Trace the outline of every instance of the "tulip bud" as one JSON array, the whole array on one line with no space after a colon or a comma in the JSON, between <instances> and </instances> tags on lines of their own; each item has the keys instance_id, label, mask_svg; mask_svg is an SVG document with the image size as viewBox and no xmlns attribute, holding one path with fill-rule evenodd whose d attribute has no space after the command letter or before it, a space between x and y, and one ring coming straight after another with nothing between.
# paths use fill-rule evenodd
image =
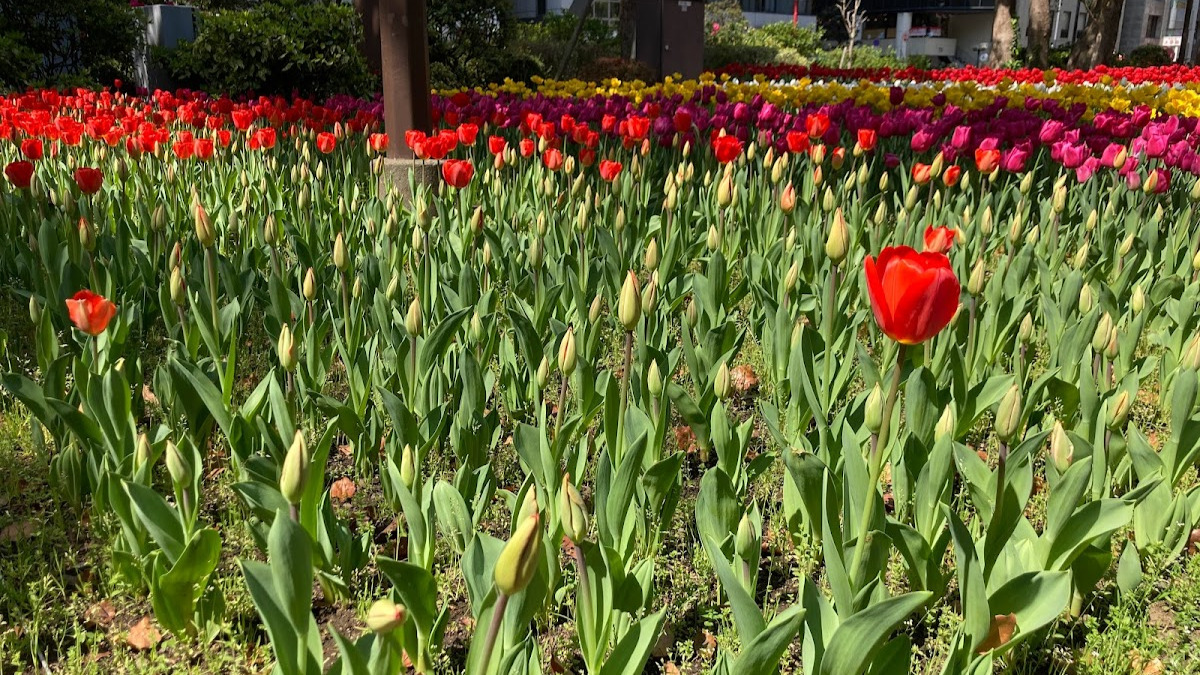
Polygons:
<instances>
[{"instance_id":1,"label":"tulip bud","mask_svg":"<svg viewBox=\"0 0 1200 675\"><path fill-rule=\"evenodd\" d=\"M707 235L706 246L710 252L714 252L721 247L722 241L722 237L720 232L715 225L710 225Z\"/></svg>"},{"instance_id":2,"label":"tulip bud","mask_svg":"<svg viewBox=\"0 0 1200 675\"><path fill-rule=\"evenodd\" d=\"M209 248L214 245L216 238L216 233L210 219L202 205L197 202L193 205L194 211L195 233L200 244L205 248Z\"/></svg>"},{"instance_id":3,"label":"tulip bud","mask_svg":"<svg viewBox=\"0 0 1200 675\"><path fill-rule=\"evenodd\" d=\"M656 238L652 238L647 246L644 257L644 264L646 269L651 272L657 269L659 262L659 249Z\"/></svg>"},{"instance_id":4,"label":"tulip bud","mask_svg":"<svg viewBox=\"0 0 1200 675\"><path fill-rule=\"evenodd\" d=\"M134 462L135 470L139 470L147 464L151 460L152 454L152 449L147 434L143 432L139 435L135 451Z\"/></svg>"},{"instance_id":5,"label":"tulip bud","mask_svg":"<svg viewBox=\"0 0 1200 675\"><path fill-rule=\"evenodd\" d=\"M773 185L781 182L783 176L784 162L783 157L780 158L771 163L771 172L770 179ZM771 153L770 149L767 153Z\"/></svg>"},{"instance_id":6,"label":"tulip bud","mask_svg":"<svg viewBox=\"0 0 1200 675\"><path fill-rule=\"evenodd\" d=\"M647 375L647 387L650 394L655 398L660 397L664 388L664 384L662 380L661 374L656 361L652 360Z\"/></svg>"},{"instance_id":7,"label":"tulip bud","mask_svg":"<svg viewBox=\"0 0 1200 675\"><path fill-rule=\"evenodd\" d=\"M190 459L186 458L174 442L168 440L166 450L166 464L174 485L178 487L190 487L194 478L194 471Z\"/></svg>"},{"instance_id":8,"label":"tulip bud","mask_svg":"<svg viewBox=\"0 0 1200 675\"><path fill-rule=\"evenodd\" d=\"M727 364L723 362L720 366L715 376L713 386L714 392L719 400L724 401L732 394L732 385L730 372Z\"/></svg>"},{"instance_id":9,"label":"tulip bud","mask_svg":"<svg viewBox=\"0 0 1200 675\"><path fill-rule=\"evenodd\" d=\"M345 272L349 265L348 256L344 240L343 234L339 232L336 237L333 247L333 264L340 272Z\"/></svg>"},{"instance_id":10,"label":"tulip bud","mask_svg":"<svg viewBox=\"0 0 1200 675\"><path fill-rule=\"evenodd\" d=\"M622 287L618 303L618 319L626 331L632 332L636 327L642 313L640 285L636 275L633 271L629 270Z\"/></svg>"},{"instance_id":11,"label":"tulip bud","mask_svg":"<svg viewBox=\"0 0 1200 675\"><path fill-rule=\"evenodd\" d=\"M743 513L736 532L735 541L735 551L738 556L744 560L750 560L759 550L761 545L758 533L755 530L748 513Z\"/></svg>"},{"instance_id":12,"label":"tulip bud","mask_svg":"<svg viewBox=\"0 0 1200 675\"><path fill-rule=\"evenodd\" d=\"M883 421L884 394L878 382L872 389L866 401L864 411L864 423L870 433L874 435L878 434L882 428L884 420Z\"/></svg>"},{"instance_id":13,"label":"tulip bud","mask_svg":"<svg viewBox=\"0 0 1200 675\"><path fill-rule=\"evenodd\" d=\"M825 252L834 265L838 265L845 259L848 252L850 233L841 209L839 207L835 213L825 247Z\"/></svg>"},{"instance_id":14,"label":"tulip bud","mask_svg":"<svg viewBox=\"0 0 1200 675\"><path fill-rule=\"evenodd\" d=\"M1090 250L1089 244L1085 241L1077 251L1073 258L1072 263L1073 269L1081 270L1086 266Z\"/></svg>"},{"instance_id":15,"label":"tulip bud","mask_svg":"<svg viewBox=\"0 0 1200 675\"><path fill-rule=\"evenodd\" d=\"M796 196L794 187L790 181L788 182L780 196L780 209L786 214L792 213L796 204Z\"/></svg>"},{"instance_id":16,"label":"tulip bud","mask_svg":"<svg viewBox=\"0 0 1200 675\"><path fill-rule=\"evenodd\" d=\"M1031 315L1027 313L1024 317L1018 329L1018 339L1025 344L1029 344L1032 340L1034 328Z\"/></svg>"},{"instance_id":17,"label":"tulip bud","mask_svg":"<svg viewBox=\"0 0 1200 675\"><path fill-rule=\"evenodd\" d=\"M1146 299L1140 283L1134 287L1130 302L1130 306L1134 314L1139 314L1144 310Z\"/></svg>"},{"instance_id":18,"label":"tulip bud","mask_svg":"<svg viewBox=\"0 0 1200 675\"><path fill-rule=\"evenodd\" d=\"M316 296L316 286L315 273L313 268L309 267L305 275L302 286L302 292L305 299L310 302L314 300Z\"/></svg>"},{"instance_id":19,"label":"tulip bud","mask_svg":"<svg viewBox=\"0 0 1200 675\"><path fill-rule=\"evenodd\" d=\"M187 301L186 286L180 268L177 267L171 271L169 286L170 296L173 303L179 307L184 307Z\"/></svg>"},{"instance_id":20,"label":"tulip bud","mask_svg":"<svg viewBox=\"0 0 1200 675\"><path fill-rule=\"evenodd\" d=\"M416 338L421 335L423 328L422 308L418 297L414 297L410 304L406 315L405 324L405 328L410 337Z\"/></svg>"},{"instance_id":21,"label":"tulip bud","mask_svg":"<svg viewBox=\"0 0 1200 675\"><path fill-rule=\"evenodd\" d=\"M549 362L546 356L543 356L535 374L535 382L539 390L545 389L547 385L549 376L550 366Z\"/></svg>"},{"instance_id":22,"label":"tulip bud","mask_svg":"<svg viewBox=\"0 0 1200 675\"><path fill-rule=\"evenodd\" d=\"M1104 350L1109 340L1110 335L1114 330L1113 318L1106 311L1102 315L1095 329L1091 345L1094 352L1099 353Z\"/></svg>"},{"instance_id":23,"label":"tulip bud","mask_svg":"<svg viewBox=\"0 0 1200 675\"><path fill-rule=\"evenodd\" d=\"M400 275L394 275L389 282L384 294L386 299L392 303L399 294L399 287Z\"/></svg>"},{"instance_id":24,"label":"tulip bud","mask_svg":"<svg viewBox=\"0 0 1200 675\"><path fill-rule=\"evenodd\" d=\"M533 237L530 241L528 256L529 261L531 266L536 269L540 267L544 258L544 245L541 237Z\"/></svg>"},{"instance_id":25,"label":"tulip bud","mask_svg":"<svg viewBox=\"0 0 1200 675\"><path fill-rule=\"evenodd\" d=\"M78 226L78 230L79 240L82 247L89 252L94 251L96 244L96 239L94 231L89 222L84 218L80 218Z\"/></svg>"},{"instance_id":26,"label":"tulip bud","mask_svg":"<svg viewBox=\"0 0 1200 675\"><path fill-rule=\"evenodd\" d=\"M1158 171L1151 171L1142 184L1142 189L1145 194L1153 194L1157 188L1158 182Z\"/></svg>"},{"instance_id":27,"label":"tulip bud","mask_svg":"<svg viewBox=\"0 0 1200 675\"><path fill-rule=\"evenodd\" d=\"M788 271L785 277L784 282L785 293L791 293L796 286L798 281L799 267L798 262L793 262Z\"/></svg>"},{"instance_id":28,"label":"tulip bud","mask_svg":"<svg viewBox=\"0 0 1200 675\"><path fill-rule=\"evenodd\" d=\"M1002 398L996 413L995 430L1000 439L1006 442L1012 441L1020 431L1022 412L1021 392L1017 384L1013 384Z\"/></svg>"},{"instance_id":29,"label":"tulip bud","mask_svg":"<svg viewBox=\"0 0 1200 675\"><path fill-rule=\"evenodd\" d=\"M619 233L623 231L626 223L626 217L623 205L618 207L617 213L614 220L614 230Z\"/></svg>"},{"instance_id":30,"label":"tulip bud","mask_svg":"<svg viewBox=\"0 0 1200 675\"><path fill-rule=\"evenodd\" d=\"M1067 195L1067 191L1065 185L1054 188L1055 189L1052 196L1052 209L1055 214L1062 214L1065 209Z\"/></svg>"},{"instance_id":31,"label":"tulip bud","mask_svg":"<svg viewBox=\"0 0 1200 675\"><path fill-rule=\"evenodd\" d=\"M1056 420L1053 426L1050 437L1050 454L1052 462L1059 473L1063 473L1069 468L1073 461L1073 444L1063 427L1060 421Z\"/></svg>"},{"instance_id":32,"label":"tulip bud","mask_svg":"<svg viewBox=\"0 0 1200 675\"><path fill-rule=\"evenodd\" d=\"M814 167L813 172L813 184L817 186L821 185L823 182L823 171L822 167L818 165Z\"/></svg>"},{"instance_id":33,"label":"tulip bud","mask_svg":"<svg viewBox=\"0 0 1200 675\"><path fill-rule=\"evenodd\" d=\"M1118 335L1121 329L1120 326L1109 332L1109 339L1104 351L1105 356L1111 361L1116 359L1119 353L1119 348Z\"/></svg>"},{"instance_id":34,"label":"tulip bud","mask_svg":"<svg viewBox=\"0 0 1200 675\"><path fill-rule=\"evenodd\" d=\"M953 406L948 405L944 410L935 428L935 439L947 438L952 441L955 439L957 426L957 416Z\"/></svg>"},{"instance_id":35,"label":"tulip bud","mask_svg":"<svg viewBox=\"0 0 1200 675\"><path fill-rule=\"evenodd\" d=\"M579 232L584 233L587 231L589 222L589 205L587 201L584 201L580 203L577 213L576 222L576 227ZM583 174L580 174L580 178L583 178Z\"/></svg>"},{"instance_id":36,"label":"tulip bud","mask_svg":"<svg viewBox=\"0 0 1200 675\"><path fill-rule=\"evenodd\" d=\"M796 227L792 227L789 231L788 235L785 241L785 247L786 251L791 252L795 247L797 235Z\"/></svg>"},{"instance_id":37,"label":"tulip bud","mask_svg":"<svg viewBox=\"0 0 1200 675\"><path fill-rule=\"evenodd\" d=\"M968 280L967 289L972 296L978 296L984 288L986 271L984 261L980 258L973 267Z\"/></svg>"},{"instance_id":38,"label":"tulip bud","mask_svg":"<svg viewBox=\"0 0 1200 675\"><path fill-rule=\"evenodd\" d=\"M1026 173L1019 184L1019 189L1022 195L1028 194L1032 187L1033 177L1033 173Z\"/></svg>"},{"instance_id":39,"label":"tulip bud","mask_svg":"<svg viewBox=\"0 0 1200 675\"><path fill-rule=\"evenodd\" d=\"M831 188L827 187L826 188L823 194L822 203L822 209L827 212L832 211L836 205L836 199Z\"/></svg>"},{"instance_id":40,"label":"tulip bud","mask_svg":"<svg viewBox=\"0 0 1200 675\"><path fill-rule=\"evenodd\" d=\"M560 492L560 513L564 534L570 540L577 543L583 540L588 530L588 516L586 506L577 489L571 483L568 475L564 475Z\"/></svg>"},{"instance_id":41,"label":"tulip bud","mask_svg":"<svg viewBox=\"0 0 1200 675\"><path fill-rule=\"evenodd\" d=\"M1116 397L1114 401L1110 406L1107 426L1110 431L1119 431L1125 427L1130 412L1131 398L1128 391L1122 390Z\"/></svg>"},{"instance_id":42,"label":"tulip bud","mask_svg":"<svg viewBox=\"0 0 1200 675\"><path fill-rule=\"evenodd\" d=\"M414 451L410 444L405 444L401 455L400 474L402 481L407 488L412 489L416 481L416 467Z\"/></svg>"},{"instance_id":43,"label":"tulip bud","mask_svg":"<svg viewBox=\"0 0 1200 675\"><path fill-rule=\"evenodd\" d=\"M904 208L906 212L912 212L916 206L919 198L919 193L918 186L911 185L905 197Z\"/></svg>"},{"instance_id":44,"label":"tulip bud","mask_svg":"<svg viewBox=\"0 0 1200 675\"><path fill-rule=\"evenodd\" d=\"M1094 293L1090 285L1085 284L1081 289L1078 303L1078 307L1081 314L1086 314L1090 312L1094 305Z\"/></svg>"},{"instance_id":45,"label":"tulip bud","mask_svg":"<svg viewBox=\"0 0 1200 675\"><path fill-rule=\"evenodd\" d=\"M575 369L577 356L575 338L573 328L569 326L565 332L560 342L558 356L559 367L564 376L570 377Z\"/></svg>"},{"instance_id":46,"label":"tulip bud","mask_svg":"<svg viewBox=\"0 0 1200 675\"><path fill-rule=\"evenodd\" d=\"M405 606L386 598L377 601L370 607L366 620L368 628L376 634L385 635L390 633L404 624L407 614Z\"/></svg>"},{"instance_id":47,"label":"tulip bud","mask_svg":"<svg viewBox=\"0 0 1200 675\"><path fill-rule=\"evenodd\" d=\"M597 294L590 305L588 317L590 323L594 324L599 321L603 307L603 297Z\"/></svg>"},{"instance_id":48,"label":"tulip bud","mask_svg":"<svg viewBox=\"0 0 1200 675\"><path fill-rule=\"evenodd\" d=\"M506 596L511 596L524 590L532 580L536 572L539 559L541 555L541 536L540 517L536 512L522 519L511 537L502 550L494 568L494 581L499 592Z\"/></svg>"},{"instance_id":49,"label":"tulip bud","mask_svg":"<svg viewBox=\"0 0 1200 675\"><path fill-rule=\"evenodd\" d=\"M303 496L305 489L310 467L310 457L302 431L297 430L292 443L288 450L281 472L279 488L281 493L289 504L299 504Z\"/></svg>"},{"instance_id":50,"label":"tulip bud","mask_svg":"<svg viewBox=\"0 0 1200 675\"><path fill-rule=\"evenodd\" d=\"M29 314L32 322L35 326L39 324L42 313L42 309L40 304L38 301L36 296L31 295L29 302Z\"/></svg>"},{"instance_id":51,"label":"tulip bud","mask_svg":"<svg viewBox=\"0 0 1200 675\"><path fill-rule=\"evenodd\" d=\"M879 192L886 192L888 188L890 180L888 173L884 172L881 176L879 180Z\"/></svg>"},{"instance_id":52,"label":"tulip bud","mask_svg":"<svg viewBox=\"0 0 1200 675\"><path fill-rule=\"evenodd\" d=\"M280 363L286 372L291 372L295 369L297 362L297 351L292 332L287 324L284 324L281 329L277 343L277 355Z\"/></svg>"},{"instance_id":53,"label":"tulip bud","mask_svg":"<svg viewBox=\"0 0 1200 675\"><path fill-rule=\"evenodd\" d=\"M642 294L642 306L644 313L649 314L655 310L657 302L658 290L657 273L653 273Z\"/></svg>"}]
</instances>

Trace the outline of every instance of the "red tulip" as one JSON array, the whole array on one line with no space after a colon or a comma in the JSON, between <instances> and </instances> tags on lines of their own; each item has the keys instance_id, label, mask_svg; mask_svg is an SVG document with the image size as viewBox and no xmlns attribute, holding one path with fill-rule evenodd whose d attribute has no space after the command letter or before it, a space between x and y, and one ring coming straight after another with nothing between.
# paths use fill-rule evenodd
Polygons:
<instances>
[{"instance_id":1,"label":"red tulip","mask_svg":"<svg viewBox=\"0 0 1200 675\"><path fill-rule=\"evenodd\" d=\"M67 307L70 319L79 330L92 336L98 335L105 330L116 312L116 306L109 300L88 290L81 290L70 299L66 300Z\"/></svg>"},{"instance_id":2,"label":"red tulip","mask_svg":"<svg viewBox=\"0 0 1200 675\"><path fill-rule=\"evenodd\" d=\"M368 138L368 146L371 151L375 153L381 153L387 151L389 144L389 136L385 133L371 133Z\"/></svg>"},{"instance_id":3,"label":"red tulip","mask_svg":"<svg viewBox=\"0 0 1200 675\"><path fill-rule=\"evenodd\" d=\"M715 138L712 142L713 151L718 161L723 164L729 163L737 159L741 155L743 150L741 141L735 137L730 135Z\"/></svg>"},{"instance_id":4,"label":"red tulip","mask_svg":"<svg viewBox=\"0 0 1200 675\"><path fill-rule=\"evenodd\" d=\"M475 144L479 129L478 125L469 123L463 123L457 127L457 138L458 142L464 145L473 145Z\"/></svg>"},{"instance_id":5,"label":"red tulip","mask_svg":"<svg viewBox=\"0 0 1200 675\"><path fill-rule=\"evenodd\" d=\"M952 165L945 169L942 178L947 187L952 187L956 185L961 176L962 168L957 165Z\"/></svg>"},{"instance_id":6,"label":"red tulip","mask_svg":"<svg viewBox=\"0 0 1200 675\"><path fill-rule=\"evenodd\" d=\"M470 182L474 173L474 168L469 160L455 159L451 159L446 161L442 166L442 171L443 177L447 183L456 188L465 188Z\"/></svg>"},{"instance_id":7,"label":"red tulip","mask_svg":"<svg viewBox=\"0 0 1200 675\"><path fill-rule=\"evenodd\" d=\"M924 250L927 252L946 254L951 248L957 237L959 232L956 228L927 226L924 235Z\"/></svg>"},{"instance_id":8,"label":"red tulip","mask_svg":"<svg viewBox=\"0 0 1200 675\"><path fill-rule=\"evenodd\" d=\"M808 136L802 132L796 131L790 131L786 133L785 137L789 152L796 154L807 152L809 150L811 142Z\"/></svg>"},{"instance_id":9,"label":"red tulip","mask_svg":"<svg viewBox=\"0 0 1200 675\"><path fill-rule=\"evenodd\" d=\"M79 167L74 172L74 178L81 192L91 195L97 192L102 188L103 176L101 170L95 168L85 167Z\"/></svg>"},{"instance_id":10,"label":"red tulip","mask_svg":"<svg viewBox=\"0 0 1200 675\"><path fill-rule=\"evenodd\" d=\"M590 167L595 163L597 155L595 150L589 147L580 148L579 155L579 160L582 165L586 167Z\"/></svg>"},{"instance_id":11,"label":"red tulip","mask_svg":"<svg viewBox=\"0 0 1200 675\"><path fill-rule=\"evenodd\" d=\"M873 151L877 144L878 140L877 130L864 128L857 131L857 139L858 145L862 151L867 152Z\"/></svg>"},{"instance_id":12,"label":"red tulip","mask_svg":"<svg viewBox=\"0 0 1200 675\"><path fill-rule=\"evenodd\" d=\"M336 138L332 133L322 132L316 136L316 144L319 151L324 154L328 154L334 151L336 144Z\"/></svg>"},{"instance_id":13,"label":"red tulip","mask_svg":"<svg viewBox=\"0 0 1200 675\"><path fill-rule=\"evenodd\" d=\"M253 123L255 118L255 113L251 110L243 109L241 110L236 110L231 113L231 117L235 127L240 131L246 132Z\"/></svg>"},{"instance_id":14,"label":"red tulip","mask_svg":"<svg viewBox=\"0 0 1200 675\"><path fill-rule=\"evenodd\" d=\"M563 166L564 160L562 152L554 148L549 148L542 154L542 161L545 167L551 171L557 171Z\"/></svg>"},{"instance_id":15,"label":"red tulip","mask_svg":"<svg viewBox=\"0 0 1200 675\"><path fill-rule=\"evenodd\" d=\"M928 164L918 163L917 162L912 166L911 173L914 182L919 185L924 185L930 182L932 166Z\"/></svg>"},{"instance_id":16,"label":"red tulip","mask_svg":"<svg viewBox=\"0 0 1200 675\"><path fill-rule=\"evenodd\" d=\"M183 139L174 142L172 147L173 151L177 158L184 160L190 159L195 152L195 141L192 139Z\"/></svg>"},{"instance_id":17,"label":"red tulip","mask_svg":"<svg viewBox=\"0 0 1200 675\"><path fill-rule=\"evenodd\" d=\"M650 127L650 121L648 117L632 116L627 119L627 135L634 140L641 140L647 137Z\"/></svg>"},{"instance_id":18,"label":"red tulip","mask_svg":"<svg viewBox=\"0 0 1200 675\"><path fill-rule=\"evenodd\" d=\"M614 181L618 176L622 170L623 166L620 162L606 160L602 160L599 165L599 173L603 180L610 182Z\"/></svg>"},{"instance_id":19,"label":"red tulip","mask_svg":"<svg viewBox=\"0 0 1200 675\"><path fill-rule=\"evenodd\" d=\"M978 170L985 174L991 174L999 167L1001 152L997 149L986 149L980 148L975 150L975 160Z\"/></svg>"},{"instance_id":20,"label":"red tulip","mask_svg":"<svg viewBox=\"0 0 1200 675\"><path fill-rule=\"evenodd\" d=\"M807 116L805 122L806 131L809 137L814 139L824 137L830 126L830 121L828 116L822 113L812 113Z\"/></svg>"},{"instance_id":21,"label":"red tulip","mask_svg":"<svg viewBox=\"0 0 1200 675\"><path fill-rule=\"evenodd\" d=\"M28 161L20 160L22 161L13 161L6 166L4 172L11 184L18 189L29 189L34 171L34 165Z\"/></svg>"},{"instance_id":22,"label":"red tulip","mask_svg":"<svg viewBox=\"0 0 1200 675\"><path fill-rule=\"evenodd\" d=\"M934 336L949 324L957 310L960 293L960 285L951 268L948 258L942 253L919 253L907 246L884 248L877 261L869 255L863 263L872 308L876 321L883 332L896 341L908 345L918 344Z\"/></svg>"},{"instance_id":23,"label":"red tulip","mask_svg":"<svg viewBox=\"0 0 1200 675\"><path fill-rule=\"evenodd\" d=\"M529 138L522 138L519 143L519 150L522 157L528 158L533 154L536 148L535 142Z\"/></svg>"},{"instance_id":24,"label":"red tulip","mask_svg":"<svg viewBox=\"0 0 1200 675\"><path fill-rule=\"evenodd\" d=\"M44 155L44 148L42 139L29 138L22 141L20 147L21 154L26 158L33 161L41 159Z\"/></svg>"},{"instance_id":25,"label":"red tulip","mask_svg":"<svg viewBox=\"0 0 1200 675\"><path fill-rule=\"evenodd\" d=\"M504 152L507 147L507 141L501 136L489 136L488 143L489 152L494 155L498 155Z\"/></svg>"},{"instance_id":26,"label":"red tulip","mask_svg":"<svg viewBox=\"0 0 1200 675\"><path fill-rule=\"evenodd\" d=\"M417 151L417 147L426 140L427 136L422 130L407 130L404 136L406 145L415 152Z\"/></svg>"},{"instance_id":27,"label":"red tulip","mask_svg":"<svg viewBox=\"0 0 1200 675\"><path fill-rule=\"evenodd\" d=\"M196 157L204 161L210 160L213 156L215 151L215 144L213 139L209 138L203 138L195 140L195 149Z\"/></svg>"}]
</instances>

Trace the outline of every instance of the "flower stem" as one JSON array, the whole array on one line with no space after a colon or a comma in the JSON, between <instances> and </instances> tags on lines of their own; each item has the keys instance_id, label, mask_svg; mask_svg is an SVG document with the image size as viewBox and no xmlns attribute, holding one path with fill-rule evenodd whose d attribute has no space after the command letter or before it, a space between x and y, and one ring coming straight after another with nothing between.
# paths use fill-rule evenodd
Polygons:
<instances>
[{"instance_id":1,"label":"flower stem","mask_svg":"<svg viewBox=\"0 0 1200 675\"><path fill-rule=\"evenodd\" d=\"M211 314L214 333L219 336L220 334L219 313L217 305L218 289L218 280L216 255L212 248L208 248L205 252L208 277L208 286Z\"/></svg>"},{"instance_id":2,"label":"flower stem","mask_svg":"<svg viewBox=\"0 0 1200 675\"><path fill-rule=\"evenodd\" d=\"M623 452L625 442L624 433L624 421L628 404L629 386L633 341L633 331L626 331L624 351L624 365L622 373L620 415L618 422L618 445L619 451L614 456L618 465Z\"/></svg>"},{"instance_id":3,"label":"flower stem","mask_svg":"<svg viewBox=\"0 0 1200 675\"><path fill-rule=\"evenodd\" d=\"M825 326L825 354L823 366L824 374L822 385L828 394L832 394L831 377L833 357L834 325L836 317L836 295L838 280L839 267L835 263L832 268L826 303Z\"/></svg>"},{"instance_id":4,"label":"flower stem","mask_svg":"<svg viewBox=\"0 0 1200 675\"><path fill-rule=\"evenodd\" d=\"M569 400L567 395L568 393L568 379L565 374L561 380L559 396L559 402L556 415L554 435L554 443L558 443L563 421L565 416Z\"/></svg>"},{"instance_id":5,"label":"flower stem","mask_svg":"<svg viewBox=\"0 0 1200 675\"><path fill-rule=\"evenodd\" d=\"M508 602L508 596L497 590L498 597L496 603L493 608L493 612L486 636L481 664L486 673L488 667L498 634Z\"/></svg>"}]
</instances>

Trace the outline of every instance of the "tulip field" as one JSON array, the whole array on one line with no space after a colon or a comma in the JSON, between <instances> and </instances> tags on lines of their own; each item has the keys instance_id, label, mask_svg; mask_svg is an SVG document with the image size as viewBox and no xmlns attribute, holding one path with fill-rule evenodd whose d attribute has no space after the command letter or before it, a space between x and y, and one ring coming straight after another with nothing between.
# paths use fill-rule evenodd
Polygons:
<instances>
[{"instance_id":1,"label":"tulip field","mask_svg":"<svg viewBox=\"0 0 1200 675\"><path fill-rule=\"evenodd\" d=\"M0 97L1 385L0 672L464 673L767 674L1195 673L1200 641L1200 410L1200 68L1114 69L1107 71L847 71L738 67L696 80L504 83L434 96L435 130L384 130L379 100L207 96L197 92L32 91ZM389 143L436 167L439 180L403 200L383 169Z\"/></svg>"}]
</instances>

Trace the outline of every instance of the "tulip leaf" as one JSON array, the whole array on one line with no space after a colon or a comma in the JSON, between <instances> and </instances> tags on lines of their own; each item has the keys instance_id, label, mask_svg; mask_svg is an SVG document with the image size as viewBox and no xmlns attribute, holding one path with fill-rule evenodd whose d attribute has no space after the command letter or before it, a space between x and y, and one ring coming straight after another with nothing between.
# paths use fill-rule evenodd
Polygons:
<instances>
[{"instance_id":1,"label":"tulip leaf","mask_svg":"<svg viewBox=\"0 0 1200 675\"><path fill-rule=\"evenodd\" d=\"M452 313L447 316L428 334L420 348L420 352L418 356L418 373L424 373L429 372L436 361L442 358L451 341L465 319L473 309L468 307Z\"/></svg>"},{"instance_id":2,"label":"tulip leaf","mask_svg":"<svg viewBox=\"0 0 1200 675\"><path fill-rule=\"evenodd\" d=\"M299 647L301 643L296 630L287 616L286 611L273 592L273 575L269 565L256 561L239 559L250 595L266 629L272 649L276 656L277 667L282 675L296 675L303 672L298 665L297 658L302 656Z\"/></svg>"},{"instance_id":3,"label":"tulip leaf","mask_svg":"<svg viewBox=\"0 0 1200 675\"><path fill-rule=\"evenodd\" d=\"M909 593L874 604L846 619L837 629L829 641L821 660L820 671L821 675L861 675L866 672L875 655L882 647L885 639L912 613L927 603L933 592L923 591Z\"/></svg>"},{"instance_id":4,"label":"tulip leaf","mask_svg":"<svg viewBox=\"0 0 1200 675\"><path fill-rule=\"evenodd\" d=\"M771 675L777 671L778 664L784 653L804 624L806 611L801 605L794 605L776 615L773 619L755 638L749 641L743 641L739 655L730 668L731 675Z\"/></svg>"},{"instance_id":5,"label":"tulip leaf","mask_svg":"<svg viewBox=\"0 0 1200 675\"><path fill-rule=\"evenodd\" d=\"M721 550L721 543L710 536L705 536L703 544L729 602L734 624L739 640L742 644L747 644L761 633L766 626L760 610L754 600L746 590L738 576Z\"/></svg>"},{"instance_id":6,"label":"tulip leaf","mask_svg":"<svg viewBox=\"0 0 1200 675\"><path fill-rule=\"evenodd\" d=\"M429 635L437 621L437 610L436 606L437 590L436 583L429 571L417 565L383 556L379 556L375 559L380 570L392 583L394 588L399 595L418 631L423 635Z\"/></svg>"},{"instance_id":7,"label":"tulip leaf","mask_svg":"<svg viewBox=\"0 0 1200 675\"><path fill-rule=\"evenodd\" d=\"M186 537L182 523L178 514L159 493L141 484L125 481L123 486L132 503L133 509L147 530L167 557L168 562L173 566L185 548Z\"/></svg>"},{"instance_id":8,"label":"tulip leaf","mask_svg":"<svg viewBox=\"0 0 1200 675\"><path fill-rule=\"evenodd\" d=\"M277 513L268 537L269 562L274 584L274 595L294 626L299 628L311 622L311 608L313 581L312 543L307 532L282 510Z\"/></svg>"},{"instance_id":9,"label":"tulip leaf","mask_svg":"<svg viewBox=\"0 0 1200 675\"><path fill-rule=\"evenodd\" d=\"M1054 570L1066 570L1082 552L1087 545L1096 538L1106 536L1127 524L1132 516L1134 505L1120 499L1105 498L1085 504L1079 508L1068 518L1052 541L1046 560L1047 568Z\"/></svg>"},{"instance_id":10,"label":"tulip leaf","mask_svg":"<svg viewBox=\"0 0 1200 675\"><path fill-rule=\"evenodd\" d=\"M222 539L214 529L206 528L194 534L171 570L153 580L158 592L151 594L156 616L164 626L173 632L194 632L193 615L197 601L204 592L209 578L218 563ZM169 622L163 620L163 616L170 617Z\"/></svg>"},{"instance_id":11,"label":"tulip leaf","mask_svg":"<svg viewBox=\"0 0 1200 675\"><path fill-rule=\"evenodd\" d=\"M1015 614L1017 631L1010 642L995 650L991 653L1001 653L1010 649L1055 619L1066 609L1072 594L1072 580L1070 571L1045 571L1041 572L1029 572L1016 576L990 595L989 600L991 611L994 615L1005 616Z\"/></svg>"},{"instance_id":12,"label":"tulip leaf","mask_svg":"<svg viewBox=\"0 0 1200 675\"><path fill-rule=\"evenodd\" d=\"M962 628L968 647L972 649L985 639L990 628L992 616L989 610L988 599L982 568L979 561L974 539L953 509L949 505L943 504L942 508L954 542L960 601L964 618Z\"/></svg>"},{"instance_id":13,"label":"tulip leaf","mask_svg":"<svg viewBox=\"0 0 1200 675\"><path fill-rule=\"evenodd\" d=\"M599 671L599 675L635 675L642 673L660 634L666 615L665 609L650 615L645 616L633 623L622 638L617 643Z\"/></svg>"}]
</instances>

